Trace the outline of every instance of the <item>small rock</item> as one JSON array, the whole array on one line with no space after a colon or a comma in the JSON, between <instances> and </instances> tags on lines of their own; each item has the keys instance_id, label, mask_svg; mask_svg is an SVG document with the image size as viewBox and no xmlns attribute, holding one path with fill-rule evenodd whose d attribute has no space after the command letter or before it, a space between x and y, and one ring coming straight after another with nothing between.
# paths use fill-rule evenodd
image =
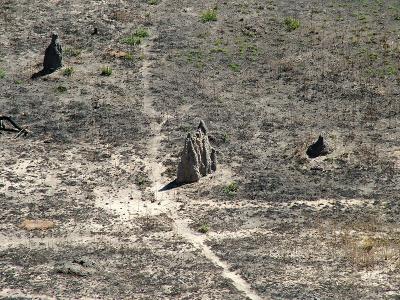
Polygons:
<instances>
[{"instance_id":1,"label":"small rock","mask_svg":"<svg viewBox=\"0 0 400 300\"><path fill-rule=\"evenodd\" d=\"M81 258L77 259L73 259L72 261L68 261L60 263L56 265L55 266L55 272L58 273L73 275L82 276L87 276L92 275L97 272L96 268L96 264L92 261L84 258Z\"/></svg>"}]
</instances>

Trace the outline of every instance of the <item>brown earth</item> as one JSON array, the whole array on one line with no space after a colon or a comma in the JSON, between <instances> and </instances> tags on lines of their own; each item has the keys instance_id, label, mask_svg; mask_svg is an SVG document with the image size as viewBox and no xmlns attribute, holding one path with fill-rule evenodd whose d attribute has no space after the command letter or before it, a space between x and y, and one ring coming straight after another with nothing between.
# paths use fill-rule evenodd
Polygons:
<instances>
[{"instance_id":1,"label":"brown earth","mask_svg":"<svg viewBox=\"0 0 400 300\"><path fill-rule=\"evenodd\" d=\"M80 298L117 299L400 299L400 259L400 175L399 91L400 73L400 4L394 0L263 1L77 0L0 0L0 114L9 115L33 133L16 139L14 133L0 133L0 299L76 299ZM195 183L170 189L163 188L174 179L185 136L196 127L201 118L207 123L212 146L218 150L218 172ZM40 69L51 31L57 31L64 49L64 68L50 75L33 80L29 77ZM334 151L325 156L309 160L304 151L322 133ZM94 272L82 272L83 276L58 272L57 265L82 259L93 262ZM207 10L215 11L216 21L203 22L201 18ZM111 67L111 76L100 76L103 67ZM27 231L26 220L41 229ZM55 227L37 224L42 219ZM126 44L127 37L135 41L136 45ZM74 68L71 76L66 76L68 67Z\"/></svg>"}]
</instances>

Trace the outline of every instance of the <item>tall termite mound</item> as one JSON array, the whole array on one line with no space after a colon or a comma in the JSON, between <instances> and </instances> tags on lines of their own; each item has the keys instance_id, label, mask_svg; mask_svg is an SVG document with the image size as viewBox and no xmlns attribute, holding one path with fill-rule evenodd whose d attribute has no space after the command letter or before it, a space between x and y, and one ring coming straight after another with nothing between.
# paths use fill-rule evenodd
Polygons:
<instances>
[{"instance_id":1,"label":"tall termite mound","mask_svg":"<svg viewBox=\"0 0 400 300\"><path fill-rule=\"evenodd\" d=\"M191 183L199 181L201 177L206 176L216 171L217 165L217 158L215 149L211 147L208 136L208 131L203 120L200 123L195 133L189 133L186 138L184 148L182 152L180 162L178 166L176 183Z\"/></svg>"}]
</instances>

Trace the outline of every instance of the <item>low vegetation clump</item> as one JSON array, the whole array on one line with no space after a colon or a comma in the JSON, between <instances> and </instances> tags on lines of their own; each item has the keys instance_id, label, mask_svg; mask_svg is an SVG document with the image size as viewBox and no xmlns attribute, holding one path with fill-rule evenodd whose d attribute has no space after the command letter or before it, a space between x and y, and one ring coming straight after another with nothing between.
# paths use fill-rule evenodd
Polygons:
<instances>
[{"instance_id":1,"label":"low vegetation clump","mask_svg":"<svg viewBox=\"0 0 400 300\"><path fill-rule=\"evenodd\" d=\"M64 55L68 57L75 57L80 56L81 52L81 50L80 49L70 48L66 48L64 51Z\"/></svg>"},{"instance_id":2,"label":"low vegetation clump","mask_svg":"<svg viewBox=\"0 0 400 300\"><path fill-rule=\"evenodd\" d=\"M1 79L5 78L6 74L5 70L1 68L0 69L0 79Z\"/></svg>"},{"instance_id":3,"label":"low vegetation clump","mask_svg":"<svg viewBox=\"0 0 400 300\"><path fill-rule=\"evenodd\" d=\"M63 93L67 91L67 88L65 86L61 86L61 85L56 88L56 89L59 93Z\"/></svg>"},{"instance_id":4,"label":"low vegetation clump","mask_svg":"<svg viewBox=\"0 0 400 300\"><path fill-rule=\"evenodd\" d=\"M299 28L300 26L300 22L299 20L292 17L289 17L285 18L284 22L287 31L293 31Z\"/></svg>"},{"instance_id":5,"label":"low vegetation clump","mask_svg":"<svg viewBox=\"0 0 400 300\"><path fill-rule=\"evenodd\" d=\"M204 224L198 228L198 232L205 234L210 230L209 226L208 224Z\"/></svg>"},{"instance_id":6,"label":"low vegetation clump","mask_svg":"<svg viewBox=\"0 0 400 300\"><path fill-rule=\"evenodd\" d=\"M159 4L160 0L147 0L147 4L151 5L155 5Z\"/></svg>"},{"instance_id":7,"label":"low vegetation clump","mask_svg":"<svg viewBox=\"0 0 400 300\"><path fill-rule=\"evenodd\" d=\"M138 28L134 33L127 37L122 40L123 43L133 46L141 44L143 39L149 37L150 35L149 31L147 29L143 28Z\"/></svg>"},{"instance_id":8,"label":"low vegetation clump","mask_svg":"<svg viewBox=\"0 0 400 300\"><path fill-rule=\"evenodd\" d=\"M107 66L103 67L101 69L101 75L104 76L108 76L112 75L112 68Z\"/></svg>"},{"instance_id":9,"label":"low vegetation clump","mask_svg":"<svg viewBox=\"0 0 400 300\"><path fill-rule=\"evenodd\" d=\"M63 75L68 77L72 75L74 72L74 68L72 67L68 67L64 69Z\"/></svg>"},{"instance_id":10,"label":"low vegetation clump","mask_svg":"<svg viewBox=\"0 0 400 300\"><path fill-rule=\"evenodd\" d=\"M217 11L214 9L209 9L205 11L201 14L201 21L204 23L215 21L217 21Z\"/></svg>"},{"instance_id":11,"label":"low vegetation clump","mask_svg":"<svg viewBox=\"0 0 400 300\"><path fill-rule=\"evenodd\" d=\"M223 191L224 191L225 194L231 197L236 195L239 188L237 183L236 182L232 182L226 186Z\"/></svg>"}]
</instances>

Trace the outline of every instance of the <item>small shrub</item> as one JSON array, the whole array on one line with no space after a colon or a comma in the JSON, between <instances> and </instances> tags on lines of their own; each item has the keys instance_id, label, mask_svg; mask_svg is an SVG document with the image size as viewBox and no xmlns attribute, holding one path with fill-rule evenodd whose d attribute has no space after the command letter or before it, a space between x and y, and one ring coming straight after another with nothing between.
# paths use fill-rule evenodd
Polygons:
<instances>
[{"instance_id":1,"label":"small shrub","mask_svg":"<svg viewBox=\"0 0 400 300\"><path fill-rule=\"evenodd\" d=\"M217 11L214 9L208 9L201 14L200 18L203 23L214 21L217 21Z\"/></svg>"},{"instance_id":2,"label":"small shrub","mask_svg":"<svg viewBox=\"0 0 400 300\"><path fill-rule=\"evenodd\" d=\"M61 85L56 88L56 89L59 93L63 93L67 91L67 88L65 86L61 86Z\"/></svg>"},{"instance_id":3,"label":"small shrub","mask_svg":"<svg viewBox=\"0 0 400 300\"><path fill-rule=\"evenodd\" d=\"M149 37L150 34L149 33L147 29L143 28L138 28L134 33L133 35L140 38L144 38Z\"/></svg>"},{"instance_id":4,"label":"small shrub","mask_svg":"<svg viewBox=\"0 0 400 300\"><path fill-rule=\"evenodd\" d=\"M208 224L204 224L198 228L198 232L205 234L210 230L209 226Z\"/></svg>"},{"instance_id":5,"label":"small shrub","mask_svg":"<svg viewBox=\"0 0 400 300\"><path fill-rule=\"evenodd\" d=\"M106 67L102 67L101 70L101 75L104 76L110 76L112 74L112 70L111 67L105 66Z\"/></svg>"},{"instance_id":6,"label":"small shrub","mask_svg":"<svg viewBox=\"0 0 400 300\"><path fill-rule=\"evenodd\" d=\"M300 26L300 21L292 17L288 17L286 18L285 18L284 22L287 31L293 31L299 28Z\"/></svg>"},{"instance_id":7,"label":"small shrub","mask_svg":"<svg viewBox=\"0 0 400 300\"><path fill-rule=\"evenodd\" d=\"M0 79L1 79L5 78L6 74L5 70L1 68L0 69Z\"/></svg>"},{"instance_id":8,"label":"small shrub","mask_svg":"<svg viewBox=\"0 0 400 300\"><path fill-rule=\"evenodd\" d=\"M68 76L68 77L72 75L73 72L74 74L74 68L72 67L67 67L66 69L65 67L63 74L64 76Z\"/></svg>"},{"instance_id":9,"label":"small shrub","mask_svg":"<svg viewBox=\"0 0 400 300\"><path fill-rule=\"evenodd\" d=\"M235 182L231 182L231 183L227 185L224 189L224 193L229 196L234 196L236 195L239 188L237 183Z\"/></svg>"}]
</instances>

